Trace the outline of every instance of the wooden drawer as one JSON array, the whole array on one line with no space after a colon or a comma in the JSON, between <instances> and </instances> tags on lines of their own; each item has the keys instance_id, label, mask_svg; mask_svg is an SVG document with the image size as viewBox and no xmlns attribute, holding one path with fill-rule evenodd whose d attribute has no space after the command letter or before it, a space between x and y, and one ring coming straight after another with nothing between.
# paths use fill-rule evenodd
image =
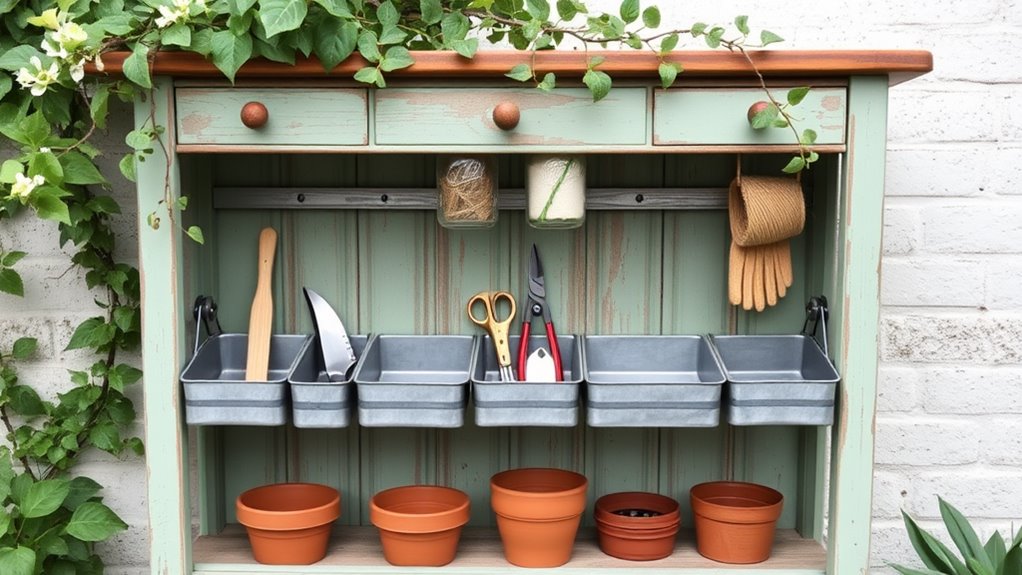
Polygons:
<instances>
[{"instance_id":1,"label":"wooden drawer","mask_svg":"<svg viewBox=\"0 0 1022 575\"><path fill-rule=\"evenodd\" d=\"M654 145L714 145L771 144L794 145L795 137L791 130L771 128L755 130L748 124L747 115L749 107L757 101L764 100L765 94L760 89L709 89L688 88L664 91L656 90L654 97ZM845 135L847 96L844 88L819 88L811 90L802 102L791 111L799 131L808 128L817 131L817 144L843 144ZM780 103L786 101L787 89L776 89L771 92Z\"/></svg>"},{"instance_id":2,"label":"wooden drawer","mask_svg":"<svg viewBox=\"0 0 1022 575\"><path fill-rule=\"evenodd\" d=\"M364 145L368 144L367 105L367 94L365 90L353 89L240 89L218 88L178 88L176 92L177 110L178 144L213 144L267 146ZM255 129L247 127L241 122L241 110L248 102L258 102L264 105L269 115L265 125Z\"/></svg>"},{"instance_id":3,"label":"wooden drawer","mask_svg":"<svg viewBox=\"0 0 1022 575\"><path fill-rule=\"evenodd\" d=\"M646 143L647 90L643 88L616 88L602 101L594 103L588 89L558 89L549 94L533 88L502 89L498 88L388 88L375 92L375 143L381 145L532 145L559 146L596 145L642 145ZM504 131L496 125L493 118L494 108L505 101L518 106L521 119L515 128Z\"/></svg>"}]
</instances>

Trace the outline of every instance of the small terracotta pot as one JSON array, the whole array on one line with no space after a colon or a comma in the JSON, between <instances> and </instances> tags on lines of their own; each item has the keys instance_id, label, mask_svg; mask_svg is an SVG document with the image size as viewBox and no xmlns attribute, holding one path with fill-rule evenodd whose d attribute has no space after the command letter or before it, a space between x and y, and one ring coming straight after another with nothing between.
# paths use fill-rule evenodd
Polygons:
<instances>
[{"instance_id":1,"label":"small terracotta pot","mask_svg":"<svg viewBox=\"0 0 1022 575\"><path fill-rule=\"evenodd\" d=\"M587 479L582 475L567 470L540 468L525 468L498 473L491 478L491 505L497 516L497 523L507 561L521 567L556 567L567 563L571 556L575 538L586 503Z\"/></svg>"},{"instance_id":2,"label":"small terracotta pot","mask_svg":"<svg viewBox=\"0 0 1022 575\"><path fill-rule=\"evenodd\" d=\"M774 540L776 522L781 513L783 505L783 494L766 486L750 483L721 481L704 483L693 486L690 491L690 498L695 517L695 524L698 552L707 558L724 563L745 564L762 562L769 558Z\"/></svg>"},{"instance_id":3,"label":"small terracotta pot","mask_svg":"<svg viewBox=\"0 0 1022 575\"><path fill-rule=\"evenodd\" d=\"M673 553L676 535L680 526L680 511L678 502L671 498L653 493L635 492L623 492L603 496L596 501L594 514L598 531L598 540L601 550L606 554L623 559L638 561L645 561L665 558ZM634 517L617 514L623 510L647 510L658 514L650 517Z\"/></svg>"},{"instance_id":4,"label":"small terracotta pot","mask_svg":"<svg viewBox=\"0 0 1022 575\"><path fill-rule=\"evenodd\" d=\"M286 483L261 486L241 493L236 500L236 512L238 521L246 527L254 557L260 563L278 565L283 564L306 565L318 562L326 555L332 524L340 515L340 493L335 489L325 485L302 483Z\"/></svg>"},{"instance_id":5,"label":"small terracotta pot","mask_svg":"<svg viewBox=\"0 0 1022 575\"><path fill-rule=\"evenodd\" d=\"M436 486L406 486L384 490L373 496L370 502L370 520L379 530L384 556L389 563L399 566L443 566L454 560L462 528L470 519L468 494L456 489Z\"/></svg>"}]
</instances>

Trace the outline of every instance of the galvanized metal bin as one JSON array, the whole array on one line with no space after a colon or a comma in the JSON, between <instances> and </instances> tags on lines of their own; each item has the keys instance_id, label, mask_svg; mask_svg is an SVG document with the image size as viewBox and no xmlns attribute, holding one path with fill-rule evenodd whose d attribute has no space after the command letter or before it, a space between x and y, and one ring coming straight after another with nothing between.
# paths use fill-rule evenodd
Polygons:
<instances>
[{"instance_id":1,"label":"galvanized metal bin","mask_svg":"<svg viewBox=\"0 0 1022 575\"><path fill-rule=\"evenodd\" d=\"M240 425L271 426L284 425L287 421L288 408L287 395L287 379L294 368L300 355L309 344L311 337L307 335L272 335L270 344L268 381L245 382L248 334L220 334L208 338L201 346L182 374L181 381L184 389L186 421L189 425Z\"/></svg>"},{"instance_id":2,"label":"galvanized metal bin","mask_svg":"<svg viewBox=\"0 0 1022 575\"><path fill-rule=\"evenodd\" d=\"M596 336L583 337L586 418L588 425L598 427L713 427L719 424L721 393L725 378L721 367L707 340L699 336L670 335L654 336Z\"/></svg>"},{"instance_id":3,"label":"galvanized metal bin","mask_svg":"<svg viewBox=\"0 0 1022 575\"><path fill-rule=\"evenodd\" d=\"M712 343L721 360L728 383L728 422L733 425L829 425L833 423L836 387L840 377L825 353L812 337L805 335L738 335L734 336L711 336Z\"/></svg>"},{"instance_id":4,"label":"galvanized metal bin","mask_svg":"<svg viewBox=\"0 0 1022 575\"><path fill-rule=\"evenodd\" d=\"M489 336L480 337L477 343L475 365L472 377L473 400L476 424L480 426L540 426L569 427L577 425L579 409L579 394L583 369L582 348L577 335L561 336L557 338L562 361L563 382L550 383L524 382L500 382L495 348ZM529 337L528 354L541 347L549 347L545 334ZM520 336L510 336L509 343L513 358L517 356Z\"/></svg>"},{"instance_id":5,"label":"galvanized metal bin","mask_svg":"<svg viewBox=\"0 0 1022 575\"><path fill-rule=\"evenodd\" d=\"M347 379L340 381L330 381L324 365L318 336L314 336L310 344L306 347L288 380L290 387L293 424L299 428L340 428L350 425L355 400L354 368ZM349 340L356 357L361 357L368 341L368 335L351 335Z\"/></svg>"},{"instance_id":6,"label":"galvanized metal bin","mask_svg":"<svg viewBox=\"0 0 1022 575\"><path fill-rule=\"evenodd\" d=\"M371 338L362 355L354 376L358 398L359 425L371 427L430 427L449 428L463 426L465 406L467 402L469 377L472 368L474 337L459 335L378 335Z\"/></svg>"}]
</instances>

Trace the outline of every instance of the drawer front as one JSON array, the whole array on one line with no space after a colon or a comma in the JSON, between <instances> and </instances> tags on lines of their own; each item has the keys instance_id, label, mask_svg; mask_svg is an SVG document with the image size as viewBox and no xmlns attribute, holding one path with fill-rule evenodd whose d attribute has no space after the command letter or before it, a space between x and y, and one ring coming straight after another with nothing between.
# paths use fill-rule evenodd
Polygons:
<instances>
[{"instance_id":1,"label":"drawer front","mask_svg":"<svg viewBox=\"0 0 1022 575\"><path fill-rule=\"evenodd\" d=\"M615 88L606 98L594 104L588 89L558 89L549 94L533 88L500 89L441 88L405 89L399 87L375 91L375 143L382 145L544 145L550 146L595 145L642 145L646 143L647 91L643 88ZM494 123L493 112L497 105L506 102L514 104L520 112L520 121L514 129L502 130Z\"/></svg>"},{"instance_id":2,"label":"drawer front","mask_svg":"<svg viewBox=\"0 0 1022 575\"><path fill-rule=\"evenodd\" d=\"M753 129L748 122L747 113L753 103L764 100L765 94L760 89L704 89L692 88L654 92L654 145L661 145L755 145L770 144L795 145L795 137L790 129L769 128L758 130ZM808 128L817 131L817 144L840 144L844 142L847 98L844 88L820 88L811 90L802 102L790 110L799 131ZM787 89L778 89L771 92L779 102L786 102Z\"/></svg>"},{"instance_id":3,"label":"drawer front","mask_svg":"<svg viewBox=\"0 0 1022 575\"><path fill-rule=\"evenodd\" d=\"M217 88L180 88L176 90L178 144L280 145L368 145L367 104L367 91L356 89L239 89ZM258 128L249 128L241 122L241 110L248 102L259 102L265 106L268 116L265 124Z\"/></svg>"}]
</instances>

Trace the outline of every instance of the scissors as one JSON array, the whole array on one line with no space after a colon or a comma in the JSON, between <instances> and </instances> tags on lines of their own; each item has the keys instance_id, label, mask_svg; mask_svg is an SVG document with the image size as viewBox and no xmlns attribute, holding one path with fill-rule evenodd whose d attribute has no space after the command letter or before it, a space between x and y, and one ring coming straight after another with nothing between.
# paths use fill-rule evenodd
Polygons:
<instances>
[{"instance_id":1,"label":"scissors","mask_svg":"<svg viewBox=\"0 0 1022 575\"><path fill-rule=\"evenodd\" d=\"M509 342L509 330L511 322L515 316L517 311L515 298L509 293L504 291L479 292L469 300L467 307L468 314L472 322L486 330L490 335L494 343L496 350L501 381L516 381L511 365ZM496 316L499 300L506 300L510 305L510 312L505 319L499 320ZM474 306L481 301L485 310L485 317L481 318L477 317L473 311Z\"/></svg>"},{"instance_id":2,"label":"scissors","mask_svg":"<svg viewBox=\"0 0 1022 575\"><path fill-rule=\"evenodd\" d=\"M526 381L526 368L529 336L532 318L542 315L545 324L550 354L553 359L555 371L555 380L559 382L563 380L561 356L558 344L557 337L545 296L545 280L536 245L534 244L531 256L529 270L529 284L527 304L523 311L523 323L517 363L519 377L522 381Z\"/></svg>"}]
</instances>

